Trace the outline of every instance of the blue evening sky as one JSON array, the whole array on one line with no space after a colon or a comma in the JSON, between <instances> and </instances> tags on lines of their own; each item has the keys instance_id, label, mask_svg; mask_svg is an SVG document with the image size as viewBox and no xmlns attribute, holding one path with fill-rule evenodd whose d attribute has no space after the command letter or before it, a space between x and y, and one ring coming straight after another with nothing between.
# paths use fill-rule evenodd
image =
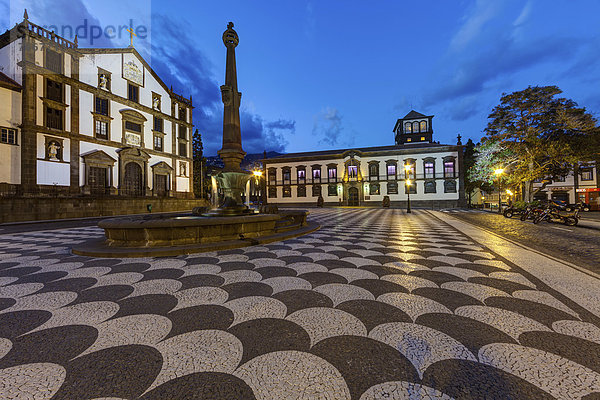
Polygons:
<instances>
[{"instance_id":1,"label":"blue evening sky","mask_svg":"<svg viewBox=\"0 0 600 400\"><path fill-rule=\"evenodd\" d=\"M241 42L236 50L239 88L243 94L241 111L243 147L247 152L261 152L265 149L289 152L393 144L393 128L396 120L412 110L434 115L434 140L455 144L457 134L478 141L487 122L487 116L502 94L523 89L530 85L558 85L570 97L598 117L600 110L600 2L596 0L458 1L280 1L180 1L0 0L0 31L21 21L24 6L28 9L30 20L40 25L60 27L65 24L75 28L85 21L101 28L126 24L132 19L134 27L144 26L149 32L145 38L135 38L134 44L168 86L186 97L193 95L195 124L202 134L207 155L215 154L221 145L222 111L219 87L224 82L225 48L220 38L229 20L233 21ZM94 47L127 47L129 35L95 38ZM81 47L91 46L89 34L79 41Z\"/></svg>"}]
</instances>

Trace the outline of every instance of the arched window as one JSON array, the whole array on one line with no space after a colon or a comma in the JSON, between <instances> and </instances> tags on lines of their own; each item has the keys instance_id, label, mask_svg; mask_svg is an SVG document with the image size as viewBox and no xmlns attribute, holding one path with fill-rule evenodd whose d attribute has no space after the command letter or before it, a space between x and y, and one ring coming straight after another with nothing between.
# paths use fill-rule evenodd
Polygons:
<instances>
[{"instance_id":1,"label":"arched window","mask_svg":"<svg viewBox=\"0 0 600 400\"><path fill-rule=\"evenodd\" d=\"M412 126L410 122L406 122L405 125L405 133L412 133Z\"/></svg>"},{"instance_id":2,"label":"arched window","mask_svg":"<svg viewBox=\"0 0 600 400\"><path fill-rule=\"evenodd\" d=\"M420 124L420 132L427 132L427 121L421 121Z\"/></svg>"},{"instance_id":3,"label":"arched window","mask_svg":"<svg viewBox=\"0 0 600 400\"><path fill-rule=\"evenodd\" d=\"M413 132L419 132L419 122L413 122L412 124L413 126L412 125Z\"/></svg>"}]
</instances>

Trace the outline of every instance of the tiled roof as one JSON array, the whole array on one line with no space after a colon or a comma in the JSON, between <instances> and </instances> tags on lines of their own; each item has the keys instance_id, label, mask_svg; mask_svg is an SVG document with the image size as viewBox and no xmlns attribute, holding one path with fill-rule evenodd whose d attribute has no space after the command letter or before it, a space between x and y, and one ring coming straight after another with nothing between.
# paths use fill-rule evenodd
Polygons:
<instances>
[{"instance_id":1,"label":"tiled roof","mask_svg":"<svg viewBox=\"0 0 600 400\"><path fill-rule=\"evenodd\" d=\"M348 151L367 152L381 152L399 150L406 150L428 148L437 147L452 146L454 145L448 145L436 143L414 143L416 144L381 146L372 147L352 148L331 150L304 152L282 154L278 156L268 158L268 160L274 160L290 158L305 157L327 156L343 154Z\"/></svg>"},{"instance_id":2,"label":"tiled roof","mask_svg":"<svg viewBox=\"0 0 600 400\"><path fill-rule=\"evenodd\" d=\"M428 117L425 115L420 113L413 110L412 110L402 119L412 119L423 118Z\"/></svg>"},{"instance_id":3,"label":"tiled roof","mask_svg":"<svg viewBox=\"0 0 600 400\"><path fill-rule=\"evenodd\" d=\"M22 88L21 85L0 71L0 86L17 89L21 90L20 89Z\"/></svg>"}]
</instances>

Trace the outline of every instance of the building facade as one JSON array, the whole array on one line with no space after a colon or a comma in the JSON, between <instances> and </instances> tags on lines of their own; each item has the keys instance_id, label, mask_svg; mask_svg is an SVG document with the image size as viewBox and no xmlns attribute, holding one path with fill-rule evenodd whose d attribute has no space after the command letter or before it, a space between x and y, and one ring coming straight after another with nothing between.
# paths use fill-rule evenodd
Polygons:
<instances>
[{"instance_id":1,"label":"building facade","mask_svg":"<svg viewBox=\"0 0 600 400\"><path fill-rule=\"evenodd\" d=\"M97 196L129 196L190 197L192 193L192 101L170 90L134 48L113 49L79 48L76 40L71 42L29 21L26 14L24 21L0 36L0 130L0 192L5 195L39 196L50 193Z\"/></svg>"},{"instance_id":2,"label":"building facade","mask_svg":"<svg viewBox=\"0 0 600 400\"><path fill-rule=\"evenodd\" d=\"M546 183L541 180L534 181L534 191L543 186L543 189L535 194L535 200L560 200L570 204L582 202L589 204L591 210L600 210L600 181L597 166L592 162L588 163L580 163L577 165L576 172L554 180L550 183Z\"/></svg>"},{"instance_id":3,"label":"building facade","mask_svg":"<svg viewBox=\"0 0 600 400\"><path fill-rule=\"evenodd\" d=\"M315 205L321 195L325 205L365 206L381 206L387 195L392 206L406 206L410 192L411 205L416 207L441 208L464 206L465 201L461 145L442 145L433 141L432 117L412 111L403 118L398 120L394 129L396 145L387 146L285 154L263 160L266 182L268 203L282 205Z\"/></svg>"}]
</instances>

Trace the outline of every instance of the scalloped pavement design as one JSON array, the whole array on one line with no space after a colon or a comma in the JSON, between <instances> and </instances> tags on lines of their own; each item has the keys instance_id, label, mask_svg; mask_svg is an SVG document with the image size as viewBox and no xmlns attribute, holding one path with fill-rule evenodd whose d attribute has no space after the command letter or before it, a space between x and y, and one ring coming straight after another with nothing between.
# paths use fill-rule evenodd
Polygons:
<instances>
[{"instance_id":1,"label":"scalloped pavement design","mask_svg":"<svg viewBox=\"0 0 600 400\"><path fill-rule=\"evenodd\" d=\"M0 240L0 399L354 399L600 399L600 318L542 281L424 210L407 215L402 210L376 209L316 209L309 216L323 227L319 231L290 240L238 249L166 258L106 259L71 255L70 246L102 236L102 230L91 227L1 235Z\"/></svg>"}]
</instances>

